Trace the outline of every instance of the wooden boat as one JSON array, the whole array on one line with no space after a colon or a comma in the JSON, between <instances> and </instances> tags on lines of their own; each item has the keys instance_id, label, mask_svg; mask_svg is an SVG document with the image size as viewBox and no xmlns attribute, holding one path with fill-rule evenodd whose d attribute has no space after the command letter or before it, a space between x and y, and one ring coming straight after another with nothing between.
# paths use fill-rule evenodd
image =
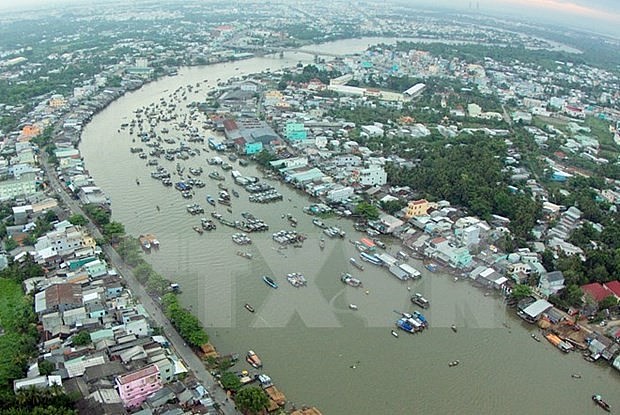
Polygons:
<instances>
[{"instance_id":1,"label":"wooden boat","mask_svg":"<svg viewBox=\"0 0 620 415\"><path fill-rule=\"evenodd\" d=\"M393 336L397 338L399 337L398 333L394 330L391 330L392 337Z\"/></svg>"},{"instance_id":2,"label":"wooden boat","mask_svg":"<svg viewBox=\"0 0 620 415\"><path fill-rule=\"evenodd\" d=\"M451 327L452 331L456 333L457 332L457 328L456 325L452 324L454 325L451 325Z\"/></svg>"},{"instance_id":3,"label":"wooden boat","mask_svg":"<svg viewBox=\"0 0 620 415\"><path fill-rule=\"evenodd\" d=\"M256 312L255 311L255 309L249 304L247 302L244 306L246 310L247 310L252 313Z\"/></svg>"},{"instance_id":4,"label":"wooden boat","mask_svg":"<svg viewBox=\"0 0 620 415\"><path fill-rule=\"evenodd\" d=\"M592 400L599 406L603 409L608 412L610 412L611 408L609 404L603 400L601 396L599 395L592 395Z\"/></svg>"},{"instance_id":5,"label":"wooden boat","mask_svg":"<svg viewBox=\"0 0 620 415\"><path fill-rule=\"evenodd\" d=\"M254 351L250 350L251 351L248 351L246 356L246 360L252 367L257 368L257 369L262 367L262 361Z\"/></svg>"}]
</instances>

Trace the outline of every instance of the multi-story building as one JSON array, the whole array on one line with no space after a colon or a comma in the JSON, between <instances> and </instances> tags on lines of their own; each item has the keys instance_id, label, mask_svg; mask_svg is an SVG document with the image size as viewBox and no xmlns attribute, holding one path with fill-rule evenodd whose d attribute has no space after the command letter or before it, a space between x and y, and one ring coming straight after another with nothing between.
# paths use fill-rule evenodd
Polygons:
<instances>
[{"instance_id":1,"label":"multi-story building","mask_svg":"<svg viewBox=\"0 0 620 415\"><path fill-rule=\"evenodd\" d=\"M55 225L55 230L47 233L45 236L40 237L35 245L35 250L40 251L50 247L57 255L62 256L68 255L73 253L77 250L84 248L90 248L94 249L96 245L95 240L78 226L71 225L69 222L64 221Z\"/></svg>"},{"instance_id":2,"label":"multi-story building","mask_svg":"<svg viewBox=\"0 0 620 415\"><path fill-rule=\"evenodd\" d=\"M426 215L429 208L429 202L425 199L421 199L417 200L413 200L408 203L405 214L405 218L409 219L413 217L422 216Z\"/></svg>"},{"instance_id":3,"label":"multi-story building","mask_svg":"<svg viewBox=\"0 0 620 415\"><path fill-rule=\"evenodd\" d=\"M359 170L358 180L361 185L366 186L381 186L387 184L387 173L382 166L376 165L371 165L366 168Z\"/></svg>"},{"instance_id":4,"label":"multi-story building","mask_svg":"<svg viewBox=\"0 0 620 415\"><path fill-rule=\"evenodd\" d=\"M140 369L121 376L117 376L115 380L115 386L123 403L126 408L135 408L145 401L147 397L161 389L163 386L159 369L156 364L151 364Z\"/></svg>"},{"instance_id":5,"label":"multi-story building","mask_svg":"<svg viewBox=\"0 0 620 415\"><path fill-rule=\"evenodd\" d=\"M5 200L14 198L20 196L28 196L36 193L36 173L23 173L21 176L2 181L0 181L0 199Z\"/></svg>"}]
</instances>

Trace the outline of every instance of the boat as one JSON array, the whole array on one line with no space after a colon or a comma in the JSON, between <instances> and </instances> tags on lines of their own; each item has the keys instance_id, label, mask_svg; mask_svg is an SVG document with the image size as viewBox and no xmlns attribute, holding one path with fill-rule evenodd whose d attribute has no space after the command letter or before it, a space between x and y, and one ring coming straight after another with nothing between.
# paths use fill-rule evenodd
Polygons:
<instances>
[{"instance_id":1,"label":"boat","mask_svg":"<svg viewBox=\"0 0 620 415\"><path fill-rule=\"evenodd\" d=\"M411 302L425 309L429 308L430 306L430 302L426 299L419 293L415 293L411 298Z\"/></svg>"},{"instance_id":2,"label":"boat","mask_svg":"<svg viewBox=\"0 0 620 415\"><path fill-rule=\"evenodd\" d=\"M207 195L206 198L207 201L210 205L215 206L216 202L215 201L211 195Z\"/></svg>"},{"instance_id":3,"label":"boat","mask_svg":"<svg viewBox=\"0 0 620 415\"><path fill-rule=\"evenodd\" d=\"M349 260L350 263L355 267L361 271L365 270L364 269L364 266L355 260L356 259L351 257Z\"/></svg>"},{"instance_id":4,"label":"boat","mask_svg":"<svg viewBox=\"0 0 620 415\"><path fill-rule=\"evenodd\" d=\"M531 336L531 338L538 342L542 341L541 340L536 334L532 333Z\"/></svg>"},{"instance_id":5,"label":"boat","mask_svg":"<svg viewBox=\"0 0 620 415\"><path fill-rule=\"evenodd\" d=\"M199 234L202 235L204 231L201 227L196 226L195 225L192 229Z\"/></svg>"},{"instance_id":6,"label":"boat","mask_svg":"<svg viewBox=\"0 0 620 415\"><path fill-rule=\"evenodd\" d=\"M316 226L323 229L327 228L327 226L324 222L317 218L316 218L312 220L312 223Z\"/></svg>"},{"instance_id":7,"label":"boat","mask_svg":"<svg viewBox=\"0 0 620 415\"><path fill-rule=\"evenodd\" d=\"M278 287L277 283L271 278L267 276L263 276L262 278L265 283L271 287L275 289L279 288Z\"/></svg>"},{"instance_id":8,"label":"boat","mask_svg":"<svg viewBox=\"0 0 620 415\"><path fill-rule=\"evenodd\" d=\"M608 412L610 412L611 408L609 404L603 400L601 396L599 395L592 395L592 400L599 406L603 409Z\"/></svg>"},{"instance_id":9,"label":"boat","mask_svg":"<svg viewBox=\"0 0 620 415\"><path fill-rule=\"evenodd\" d=\"M358 306L355 304L349 304L349 308L352 310L358 310Z\"/></svg>"},{"instance_id":10,"label":"boat","mask_svg":"<svg viewBox=\"0 0 620 415\"><path fill-rule=\"evenodd\" d=\"M232 189L231 192L235 198L236 197L239 198L239 193L234 189Z\"/></svg>"},{"instance_id":11,"label":"boat","mask_svg":"<svg viewBox=\"0 0 620 415\"><path fill-rule=\"evenodd\" d=\"M253 367L257 369L262 367L262 361L254 351L250 350L249 352L248 350L246 357L246 361Z\"/></svg>"},{"instance_id":12,"label":"boat","mask_svg":"<svg viewBox=\"0 0 620 415\"><path fill-rule=\"evenodd\" d=\"M571 374L571 377L577 379L581 379L582 375L581 377L581 374Z\"/></svg>"},{"instance_id":13,"label":"boat","mask_svg":"<svg viewBox=\"0 0 620 415\"><path fill-rule=\"evenodd\" d=\"M137 179L136 177L136 183L139 187L140 183L139 179Z\"/></svg>"},{"instance_id":14,"label":"boat","mask_svg":"<svg viewBox=\"0 0 620 415\"><path fill-rule=\"evenodd\" d=\"M343 283L353 287L360 287L362 286L362 282L358 279L353 277L351 274L347 273L342 273L340 278Z\"/></svg>"},{"instance_id":15,"label":"boat","mask_svg":"<svg viewBox=\"0 0 620 415\"><path fill-rule=\"evenodd\" d=\"M244 306L246 310L247 310L252 313L256 312L255 311L255 309L249 304L247 302Z\"/></svg>"},{"instance_id":16,"label":"boat","mask_svg":"<svg viewBox=\"0 0 620 415\"><path fill-rule=\"evenodd\" d=\"M394 331L396 330L391 330L391 334L395 337L398 338L399 336L398 332Z\"/></svg>"},{"instance_id":17,"label":"boat","mask_svg":"<svg viewBox=\"0 0 620 415\"><path fill-rule=\"evenodd\" d=\"M454 367L459 365L460 363L460 361L458 360L454 360L456 361L453 361L449 363L449 367Z\"/></svg>"},{"instance_id":18,"label":"boat","mask_svg":"<svg viewBox=\"0 0 620 415\"><path fill-rule=\"evenodd\" d=\"M368 254L365 252L361 252L360 255L361 259L367 262L371 263L375 265L382 265L382 260L378 258L378 257L374 255Z\"/></svg>"},{"instance_id":19,"label":"boat","mask_svg":"<svg viewBox=\"0 0 620 415\"><path fill-rule=\"evenodd\" d=\"M325 239L321 237L319 242L319 246L321 250L324 250L325 246Z\"/></svg>"},{"instance_id":20,"label":"boat","mask_svg":"<svg viewBox=\"0 0 620 415\"><path fill-rule=\"evenodd\" d=\"M145 237L149 242L154 249L159 249L160 245L160 243L158 239L152 234L146 234Z\"/></svg>"},{"instance_id":21,"label":"boat","mask_svg":"<svg viewBox=\"0 0 620 415\"><path fill-rule=\"evenodd\" d=\"M237 251L237 255L247 259L252 259L253 257L253 255L251 253L242 251Z\"/></svg>"},{"instance_id":22,"label":"boat","mask_svg":"<svg viewBox=\"0 0 620 415\"><path fill-rule=\"evenodd\" d=\"M399 329L412 334L416 332L416 327L412 324L412 320L404 317L397 320L396 325Z\"/></svg>"},{"instance_id":23,"label":"boat","mask_svg":"<svg viewBox=\"0 0 620 415\"><path fill-rule=\"evenodd\" d=\"M451 327L452 331L456 333L457 332L457 328L456 325L452 324L454 325L451 325Z\"/></svg>"},{"instance_id":24,"label":"boat","mask_svg":"<svg viewBox=\"0 0 620 415\"><path fill-rule=\"evenodd\" d=\"M149 240L146 236L142 235L139 236L139 241L141 246L143 250L148 251L151 249L151 244Z\"/></svg>"}]
</instances>

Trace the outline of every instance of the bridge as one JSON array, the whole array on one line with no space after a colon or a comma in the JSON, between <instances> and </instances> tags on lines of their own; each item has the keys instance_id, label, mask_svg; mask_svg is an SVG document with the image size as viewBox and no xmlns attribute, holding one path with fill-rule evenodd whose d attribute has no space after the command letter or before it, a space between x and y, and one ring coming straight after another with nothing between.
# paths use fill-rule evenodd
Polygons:
<instances>
[{"instance_id":1,"label":"bridge","mask_svg":"<svg viewBox=\"0 0 620 415\"><path fill-rule=\"evenodd\" d=\"M261 56L273 54L278 54L282 57L287 53L299 53L311 55L317 57L321 56L337 58L341 58L347 55L342 54L337 54L323 51L299 48L293 48L271 47L264 48L260 47L236 47L231 45L230 47L240 51L253 53L256 55Z\"/></svg>"}]
</instances>

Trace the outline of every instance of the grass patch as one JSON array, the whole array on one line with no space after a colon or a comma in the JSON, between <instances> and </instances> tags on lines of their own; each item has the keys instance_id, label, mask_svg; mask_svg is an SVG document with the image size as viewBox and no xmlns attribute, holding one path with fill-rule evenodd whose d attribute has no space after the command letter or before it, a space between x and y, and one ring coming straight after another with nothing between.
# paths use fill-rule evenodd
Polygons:
<instances>
[{"instance_id":1,"label":"grass patch","mask_svg":"<svg viewBox=\"0 0 620 415\"><path fill-rule=\"evenodd\" d=\"M28 335L23 333L23 323L33 314L32 305L28 298L24 295L20 284L14 281L6 279L0 279L0 327L4 330L4 334L0 336L0 388L12 387L12 380L24 376L24 366L29 356L28 350L24 347L30 343L26 338Z\"/></svg>"}]
</instances>

